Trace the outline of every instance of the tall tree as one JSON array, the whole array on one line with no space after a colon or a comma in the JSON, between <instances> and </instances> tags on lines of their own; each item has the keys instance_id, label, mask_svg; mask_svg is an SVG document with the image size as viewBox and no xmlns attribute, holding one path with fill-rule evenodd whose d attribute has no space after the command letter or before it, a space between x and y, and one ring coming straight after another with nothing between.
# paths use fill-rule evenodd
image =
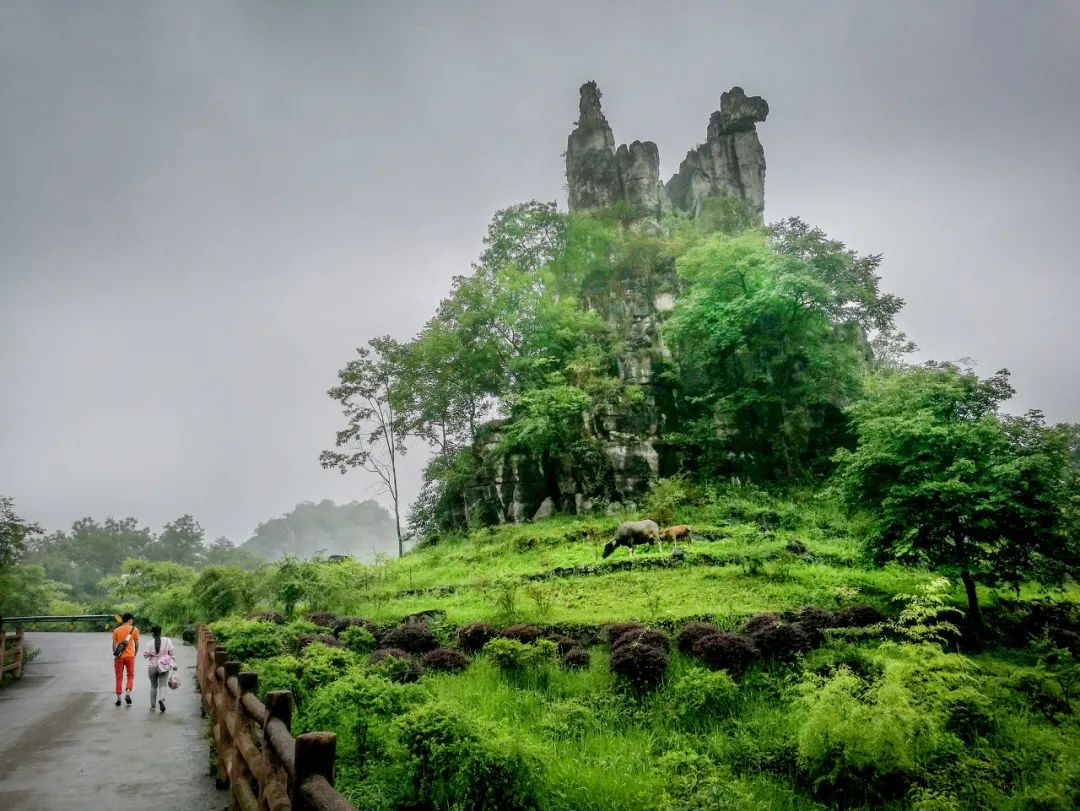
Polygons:
<instances>
[{"instance_id":1,"label":"tall tree","mask_svg":"<svg viewBox=\"0 0 1080 811\"><path fill-rule=\"evenodd\" d=\"M154 559L172 562L187 566L194 566L203 561L205 531L192 515L184 515L174 521L165 524L161 533L152 547L151 553Z\"/></svg>"},{"instance_id":2,"label":"tall tree","mask_svg":"<svg viewBox=\"0 0 1080 811\"><path fill-rule=\"evenodd\" d=\"M369 348L357 349L358 357L349 362L339 373L339 384L328 391L329 395L340 403L347 425L337 433L334 450L323 450L320 460L324 468L337 468L344 474L355 467L375 475L392 502L399 555L403 554L403 538L401 526L402 503L398 475L398 462L405 453L410 424L402 397L401 384L405 362L403 347L388 336L383 336L369 340Z\"/></svg>"},{"instance_id":3,"label":"tall tree","mask_svg":"<svg viewBox=\"0 0 1080 811\"><path fill-rule=\"evenodd\" d=\"M10 497L0 496L0 567L13 565L18 562L27 547L27 539L32 536L39 535L43 532L42 528L36 524L19 517L14 510L14 501Z\"/></svg>"},{"instance_id":4,"label":"tall tree","mask_svg":"<svg viewBox=\"0 0 1080 811\"><path fill-rule=\"evenodd\" d=\"M1062 508L1068 496L1067 456L1054 433L1045 428L1037 411L1020 418L998 416L999 405L1013 394L1006 370L982 380L971 372L949 364L934 364L873 378L866 396L849 409L857 439L856 449L838 451L837 486L848 506L871 517L867 545L877 559L922 562L959 576L965 588L969 615L976 628L983 627L975 579L979 577L1016 583L1027 578L1049 583L1076 569L1076 556L1062 530Z\"/></svg>"}]
</instances>

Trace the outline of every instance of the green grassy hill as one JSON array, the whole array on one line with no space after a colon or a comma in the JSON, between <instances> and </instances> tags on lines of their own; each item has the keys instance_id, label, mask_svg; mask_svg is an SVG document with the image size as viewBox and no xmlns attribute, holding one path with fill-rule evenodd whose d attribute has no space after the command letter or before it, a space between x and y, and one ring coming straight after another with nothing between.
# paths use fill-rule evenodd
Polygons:
<instances>
[{"instance_id":1,"label":"green grassy hill","mask_svg":"<svg viewBox=\"0 0 1080 811\"><path fill-rule=\"evenodd\" d=\"M963 605L963 592L926 570L864 563L854 526L813 493L785 500L749 492L730 494L677 514L696 529L682 561L658 551L599 553L621 517L553 519L450 536L379 567L319 563L323 612L287 625L229 619L213 626L235 655L260 674L261 689L291 688L299 701L296 730L330 729L338 733L339 787L362 808L712 809L717 808L1074 808L1080 799L1080 670L1068 648L1080 620L1080 592L1072 586L1048 604L1033 589L1017 595L982 589L992 640L976 650L955 631L934 624L957 617L942 610ZM766 612L782 615L751 636L761 655L745 662L692 649L680 627L701 619L742 635L748 619ZM519 628L479 649L458 628L469 623L490 623L484 634L523 624L576 639L534 642ZM656 638L628 642L603 625L635 621L668 635L670 655L654 654ZM855 605L886 614L886 623L820 632L815 623L852 615ZM372 649L406 647L400 658L369 659ZM572 662L561 655L573 644L588 651ZM455 651L426 655L432 645ZM826 611L800 614L805 605Z\"/></svg>"}]
</instances>

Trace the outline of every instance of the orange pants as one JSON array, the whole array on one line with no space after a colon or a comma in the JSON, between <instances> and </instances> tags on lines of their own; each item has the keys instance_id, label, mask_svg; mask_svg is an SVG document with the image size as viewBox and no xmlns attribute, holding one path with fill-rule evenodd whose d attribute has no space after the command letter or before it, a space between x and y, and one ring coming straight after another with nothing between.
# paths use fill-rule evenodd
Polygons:
<instances>
[{"instance_id":1,"label":"orange pants","mask_svg":"<svg viewBox=\"0 0 1080 811\"><path fill-rule=\"evenodd\" d=\"M134 682L135 658L128 656L114 658L115 684L115 692L118 697L121 693L121 688L124 669L127 673L127 685L126 690L130 692L133 688Z\"/></svg>"}]
</instances>

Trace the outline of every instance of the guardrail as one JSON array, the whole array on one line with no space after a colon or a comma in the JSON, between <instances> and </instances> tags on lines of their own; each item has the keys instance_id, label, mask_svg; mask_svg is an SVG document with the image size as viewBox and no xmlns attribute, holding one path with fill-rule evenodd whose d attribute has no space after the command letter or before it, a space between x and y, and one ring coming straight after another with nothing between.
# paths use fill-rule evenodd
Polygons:
<instances>
[{"instance_id":1,"label":"guardrail","mask_svg":"<svg viewBox=\"0 0 1080 811\"><path fill-rule=\"evenodd\" d=\"M15 679L20 679L22 675L24 640L22 627L16 627L14 634L10 636L4 628L4 624L0 621L0 680L5 673L12 672ZM14 642L14 648L8 648L8 642ZM10 664L7 662L8 656L13 656L13 660Z\"/></svg>"},{"instance_id":2,"label":"guardrail","mask_svg":"<svg viewBox=\"0 0 1080 811\"><path fill-rule=\"evenodd\" d=\"M217 779L220 786L228 785L234 802L229 806L252 811L358 811L333 788L336 736L327 732L305 733L294 739L291 732L292 696L289 691L273 691L267 694L265 704L257 699L258 687L257 673L240 671L240 663L229 660L227 649L216 641L204 624L198 628L197 669L203 713L211 718L213 737L217 752Z\"/></svg>"}]
</instances>

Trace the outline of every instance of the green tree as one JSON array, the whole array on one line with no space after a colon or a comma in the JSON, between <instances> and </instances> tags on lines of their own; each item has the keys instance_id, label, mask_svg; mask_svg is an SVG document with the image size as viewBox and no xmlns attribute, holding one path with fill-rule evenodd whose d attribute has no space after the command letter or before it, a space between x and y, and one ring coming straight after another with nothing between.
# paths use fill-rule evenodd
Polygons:
<instances>
[{"instance_id":1,"label":"green tree","mask_svg":"<svg viewBox=\"0 0 1080 811\"><path fill-rule=\"evenodd\" d=\"M354 468L359 468L375 475L390 498L394 514L399 556L403 553L403 537L401 527L402 502L398 476L398 462L405 453L410 424L399 395L404 361L402 347L388 335L369 340L370 349L358 348L358 357L350 362L339 373L339 385L329 389L329 395L340 403L347 425L337 433L334 450L323 451L320 460L324 468L337 468L343 474Z\"/></svg>"},{"instance_id":2,"label":"green tree","mask_svg":"<svg viewBox=\"0 0 1080 811\"><path fill-rule=\"evenodd\" d=\"M203 561L205 531L192 515L184 515L174 521L166 524L150 550L151 557L158 560L169 561L187 566L195 566Z\"/></svg>"},{"instance_id":3,"label":"green tree","mask_svg":"<svg viewBox=\"0 0 1080 811\"><path fill-rule=\"evenodd\" d=\"M866 396L848 409L858 441L854 450L838 450L836 484L847 506L872 518L867 538L869 549L879 561L892 559L926 563L947 573L958 573L965 587L969 616L978 629L983 625L975 583L978 576L1015 583L1031 578L1050 583L1075 567L1075 556L1062 532L1062 507L1066 500L1067 458L1053 432L1046 429L1039 414L1033 412L1020 418L998 416L998 407L1013 394L1006 370L982 380L970 371L948 364L932 364L899 373L880 375L871 380Z\"/></svg>"},{"instance_id":4,"label":"green tree","mask_svg":"<svg viewBox=\"0 0 1080 811\"><path fill-rule=\"evenodd\" d=\"M43 531L41 527L34 523L21 518L14 512L14 501L10 497L0 496L0 567L11 566L18 562L26 548L28 537L41 534Z\"/></svg>"}]
</instances>

